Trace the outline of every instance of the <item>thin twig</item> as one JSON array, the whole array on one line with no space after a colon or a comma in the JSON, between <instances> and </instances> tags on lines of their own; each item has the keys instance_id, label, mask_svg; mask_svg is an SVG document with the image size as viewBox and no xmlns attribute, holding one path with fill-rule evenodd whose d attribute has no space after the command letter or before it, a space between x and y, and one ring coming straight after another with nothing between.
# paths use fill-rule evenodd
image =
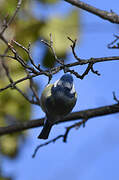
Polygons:
<instances>
[{"instance_id":1,"label":"thin twig","mask_svg":"<svg viewBox=\"0 0 119 180\"><path fill-rule=\"evenodd\" d=\"M32 156L33 159L36 155L36 154L40 148L49 144L56 142L56 140L61 139L62 138L64 143L68 142L67 141L68 135L71 129L75 128L79 129L81 126L82 124L83 126L84 122L86 122L88 119L84 120L83 120L74 124L70 126L66 127L66 129L65 133L54 138L53 139L41 144L36 147Z\"/></svg>"},{"instance_id":2,"label":"thin twig","mask_svg":"<svg viewBox=\"0 0 119 180\"><path fill-rule=\"evenodd\" d=\"M112 11L108 12L108 11L101 10L95 7L83 2L79 0L63 0L75 6L91 13L98 16L99 17L109 21L113 23L119 24L119 15L118 15Z\"/></svg>"},{"instance_id":3,"label":"thin twig","mask_svg":"<svg viewBox=\"0 0 119 180\"><path fill-rule=\"evenodd\" d=\"M9 88L14 88L15 85L20 83L24 81L32 78L37 76L39 75L30 75L32 76L27 76L18 80L13 82L13 83L8 84L6 87L0 89L0 93L1 92Z\"/></svg>"},{"instance_id":4,"label":"thin twig","mask_svg":"<svg viewBox=\"0 0 119 180\"><path fill-rule=\"evenodd\" d=\"M96 70L95 71L92 65L91 70L93 73L98 75L98 76L102 75Z\"/></svg>"},{"instance_id":5,"label":"thin twig","mask_svg":"<svg viewBox=\"0 0 119 180\"><path fill-rule=\"evenodd\" d=\"M40 148L47 145L51 143L55 143L55 141L63 137L63 135L61 135L57 136L58 137L51 139L53 140L48 141L45 143L38 145L35 149L33 155L32 153L32 157L33 159L36 155L36 154Z\"/></svg>"},{"instance_id":6,"label":"thin twig","mask_svg":"<svg viewBox=\"0 0 119 180\"><path fill-rule=\"evenodd\" d=\"M106 46L110 49L119 49L119 42L118 43L115 42L119 41L119 37L119 36L115 35L114 34L115 39L110 43ZM116 45L114 44L116 43Z\"/></svg>"},{"instance_id":7,"label":"thin twig","mask_svg":"<svg viewBox=\"0 0 119 180\"><path fill-rule=\"evenodd\" d=\"M13 47L11 43L8 43L8 46L10 50L11 50L14 55L14 59L18 61L22 66L22 67L26 68L27 66L26 62L19 56L17 52Z\"/></svg>"},{"instance_id":8,"label":"thin twig","mask_svg":"<svg viewBox=\"0 0 119 180\"><path fill-rule=\"evenodd\" d=\"M10 24L12 23L16 16L21 6L22 2L22 0L18 0L17 6L15 11L11 18L9 20L5 25L4 23L4 28L3 29L0 33L0 35L2 35Z\"/></svg>"},{"instance_id":9,"label":"thin twig","mask_svg":"<svg viewBox=\"0 0 119 180\"><path fill-rule=\"evenodd\" d=\"M28 49L26 48L25 47L14 40L11 41L13 42L18 46L24 50L27 54L32 65L38 70L40 70L38 66L35 65L37 64L35 64L33 59L32 58L30 54L30 46L31 46L29 42Z\"/></svg>"},{"instance_id":10,"label":"thin twig","mask_svg":"<svg viewBox=\"0 0 119 180\"><path fill-rule=\"evenodd\" d=\"M116 96L115 92L113 92L113 98L119 105L119 101Z\"/></svg>"},{"instance_id":11,"label":"thin twig","mask_svg":"<svg viewBox=\"0 0 119 180\"><path fill-rule=\"evenodd\" d=\"M73 125L66 127L66 130L63 136L63 142L67 142L68 135L70 130L73 128L79 129L81 126L82 124L84 128L85 126L84 125L88 119L89 118L86 118L81 121L73 124Z\"/></svg>"},{"instance_id":12,"label":"thin twig","mask_svg":"<svg viewBox=\"0 0 119 180\"><path fill-rule=\"evenodd\" d=\"M11 76L10 75L9 69L8 68L6 64L5 63L4 59L1 59L3 60L1 62L4 69L7 77L8 77L9 82L12 84L14 84L14 86L12 86L12 89L16 89L29 103L33 104L37 104L38 106L38 103L34 101L29 99L25 93L15 85L13 80ZM8 48L7 48L4 53L4 55L8 52ZM3 58L3 57L5 56L1 57Z\"/></svg>"},{"instance_id":13,"label":"thin twig","mask_svg":"<svg viewBox=\"0 0 119 180\"><path fill-rule=\"evenodd\" d=\"M51 49L51 50L53 54L55 59L59 64L64 65L64 61L60 59L59 60L54 49L53 44L52 34L50 32L50 41L48 42L44 40L41 40L41 42L42 42Z\"/></svg>"},{"instance_id":14,"label":"thin twig","mask_svg":"<svg viewBox=\"0 0 119 180\"><path fill-rule=\"evenodd\" d=\"M29 99L27 95L19 88L16 86L14 86L14 90L15 88L27 101L31 104L39 105L39 103L38 102L33 100L34 99Z\"/></svg>"},{"instance_id":15,"label":"thin twig","mask_svg":"<svg viewBox=\"0 0 119 180\"><path fill-rule=\"evenodd\" d=\"M70 46L72 50L72 52L76 60L78 60L80 63L80 58L76 55L75 50L77 39L73 40L69 37L67 37L72 43L72 45Z\"/></svg>"},{"instance_id":16,"label":"thin twig","mask_svg":"<svg viewBox=\"0 0 119 180\"><path fill-rule=\"evenodd\" d=\"M5 71L6 75L7 76L10 83L13 83L13 81L10 75L9 70L4 59L4 58L7 53L9 49L10 48L6 48L6 49L3 55L1 63Z\"/></svg>"},{"instance_id":17,"label":"thin twig","mask_svg":"<svg viewBox=\"0 0 119 180\"><path fill-rule=\"evenodd\" d=\"M35 67L31 67L28 65L26 63L23 59L14 48L11 43L13 42L13 39L10 44L9 42L8 45L9 49L11 50L14 55L14 59L20 63L25 70L26 70L26 69L31 71L31 72L35 74L39 73L39 71L37 71L33 68ZM22 48L25 50L25 47ZM18 44L18 43L17 42L17 44ZM21 44L21 46L22 46L22 45Z\"/></svg>"}]
</instances>

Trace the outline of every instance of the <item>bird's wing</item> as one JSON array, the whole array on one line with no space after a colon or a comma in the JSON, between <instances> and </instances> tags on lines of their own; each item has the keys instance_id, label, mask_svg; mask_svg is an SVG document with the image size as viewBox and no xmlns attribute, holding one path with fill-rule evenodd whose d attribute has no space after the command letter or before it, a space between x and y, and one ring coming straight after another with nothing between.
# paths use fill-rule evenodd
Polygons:
<instances>
[{"instance_id":1,"label":"bird's wing","mask_svg":"<svg viewBox=\"0 0 119 180\"><path fill-rule=\"evenodd\" d=\"M46 113L47 111L46 106L46 102L49 97L51 97L51 89L53 85L54 84L48 84L43 91L41 95L40 102L41 107L44 112Z\"/></svg>"}]
</instances>

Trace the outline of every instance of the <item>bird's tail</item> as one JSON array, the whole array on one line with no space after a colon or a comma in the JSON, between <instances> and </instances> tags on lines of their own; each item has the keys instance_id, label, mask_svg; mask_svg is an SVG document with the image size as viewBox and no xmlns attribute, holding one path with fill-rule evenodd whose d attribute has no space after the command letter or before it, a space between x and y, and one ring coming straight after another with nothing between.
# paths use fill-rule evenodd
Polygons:
<instances>
[{"instance_id":1,"label":"bird's tail","mask_svg":"<svg viewBox=\"0 0 119 180\"><path fill-rule=\"evenodd\" d=\"M46 120L43 128L39 136L37 137L40 139L48 139L49 134L53 124L52 124L47 120Z\"/></svg>"}]
</instances>

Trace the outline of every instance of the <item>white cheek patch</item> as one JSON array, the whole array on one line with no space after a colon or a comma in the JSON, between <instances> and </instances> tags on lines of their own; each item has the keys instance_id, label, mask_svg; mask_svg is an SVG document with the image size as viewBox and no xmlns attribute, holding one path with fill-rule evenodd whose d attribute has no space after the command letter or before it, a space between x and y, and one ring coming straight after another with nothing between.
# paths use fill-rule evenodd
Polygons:
<instances>
[{"instance_id":1,"label":"white cheek patch","mask_svg":"<svg viewBox=\"0 0 119 180\"><path fill-rule=\"evenodd\" d=\"M68 87L66 88L71 89L71 84L69 82L65 82L65 87Z\"/></svg>"},{"instance_id":2,"label":"white cheek patch","mask_svg":"<svg viewBox=\"0 0 119 180\"><path fill-rule=\"evenodd\" d=\"M58 80L54 83L54 87L56 87L59 80Z\"/></svg>"},{"instance_id":3,"label":"white cheek patch","mask_svg":"<svg viewBox=\"0 0 119 180\"><path fill-rule=\"evenodd\" d=\"M73 86L70 92L72 94L76 93L75 92L74 83Z\"/></svg>"}]
</instances>

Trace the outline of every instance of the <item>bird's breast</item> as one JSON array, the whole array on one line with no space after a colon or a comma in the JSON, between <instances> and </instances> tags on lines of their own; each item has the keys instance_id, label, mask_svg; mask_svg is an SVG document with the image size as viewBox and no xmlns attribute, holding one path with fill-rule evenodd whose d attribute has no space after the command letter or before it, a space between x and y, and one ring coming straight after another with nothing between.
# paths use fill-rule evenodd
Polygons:
<instances>
[{"instance_id":1,"label":"bird's breast","mask_svg":"<svg viewBox=\"0 0 119 180\"><path fill-rule=\"evenodd\" d=\"M66 94L62 91L58 91L56 92L48 98L46 103L47 109L50 114L52 113L57 116L57 115L61 116L59 115L63 116L66 115L71 111L75 104L75 102L74 98L71 98L65 95Z\"/></svg>"}]
</instances>

